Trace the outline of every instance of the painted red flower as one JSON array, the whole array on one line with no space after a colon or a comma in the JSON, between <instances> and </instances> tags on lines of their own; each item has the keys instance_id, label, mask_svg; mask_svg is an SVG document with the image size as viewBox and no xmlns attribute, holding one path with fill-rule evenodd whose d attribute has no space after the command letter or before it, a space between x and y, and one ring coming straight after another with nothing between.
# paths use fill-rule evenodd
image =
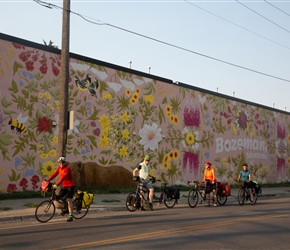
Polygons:
<instances>
[{"instance_id":1,"label":"painted red flower","mask_svg":"<svg viewBox=\"0 0 290 250\"><path fill-rule=\"evenodd\" d=\"M31 177L31 181L33 190L36 190L39 186L37 184L40 180L38 175L34 175Z\"/></svg>"},{"instance_id":2,"label":"painted red flower","mask_svg":"<svg viewBox=\"0 0 290 250\"><path fill-rule=\"evenodd\" d=\"M10 193L17 191L17 188L15 184L11 184L11 182L7 187L7 192Z\"/></svg>"},{"instance_id":3,"label":"painted red flower","mask_svg":"<svg viewBox=\"0 0 290 250\"><path fill-rule=\"evenodd\" d=\"M39 118L38 121L38 126L37 124L38 130L38 131L43 132L49 132L51 129L51 120L46 118L47 117L42 117L44 118Z\"/></svg>"},{"instance_id":4,"label":"painted red flower","mask_svg":"<svg viewBox=\"0 0 290 250\"><path fill-rule=\"evenodd\" d=\"M19 185L21 186L23 191L27 190L28 184L28 182L26 178L22 178L22 180L21 180Z\"/></svg>"}]
</instances>

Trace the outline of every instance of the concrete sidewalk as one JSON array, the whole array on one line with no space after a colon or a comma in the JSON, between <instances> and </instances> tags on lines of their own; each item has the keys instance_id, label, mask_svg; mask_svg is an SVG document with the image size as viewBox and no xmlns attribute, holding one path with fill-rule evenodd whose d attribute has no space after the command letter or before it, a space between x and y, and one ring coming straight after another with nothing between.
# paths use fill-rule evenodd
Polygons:
<instances>
[{"instance_id":1,"label":"concrete sidewalk","mask_svg":"<svg viewBox=\"0 0 290 250\"><path fill-rule=\"evenodd\" d=\"M33 218L34 220L35 206L41 202L49 198L48 196L46 197L32 198L26 199L22 199L0 200L0 221L5 221L18 220L22 221ZM128 194L95 194L93 202L90 207L89 214L92 213L108 211L126 211L125 203ZM290 197L290 187L281 187L277 188L262 188L262 193L259 198L260 199L267 197ZM180 198L179 202L177 206L188 206L187 199L188 191L182 191L180 194ZM231 197L230 195L227 202L237 202L237 195L238 189L231 189Z\"/></svg>"}]
</instances>

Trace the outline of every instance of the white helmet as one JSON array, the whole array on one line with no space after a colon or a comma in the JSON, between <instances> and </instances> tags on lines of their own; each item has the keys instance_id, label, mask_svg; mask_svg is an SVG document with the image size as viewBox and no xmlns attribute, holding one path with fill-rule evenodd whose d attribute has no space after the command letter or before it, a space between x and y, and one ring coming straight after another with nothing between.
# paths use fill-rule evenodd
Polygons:
<instances>
[{"instance_id":1,"label":"white helmet","mask_svg":"<svg viewBox=\"0 0 290 250\"><path fill-rule=\"evenodd\" d=\"M66 158L64 157L60 157L58 160L58 162L66 162Z\"/></svg>"}]
</instances>

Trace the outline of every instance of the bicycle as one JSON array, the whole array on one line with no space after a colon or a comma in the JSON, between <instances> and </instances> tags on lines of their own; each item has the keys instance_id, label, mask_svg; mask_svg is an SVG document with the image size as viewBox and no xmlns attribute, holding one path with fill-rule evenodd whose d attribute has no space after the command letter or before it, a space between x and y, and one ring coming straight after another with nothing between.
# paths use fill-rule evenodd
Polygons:
<instances>
[{"instance_id":1,"label":"bicycle","mask_svg":"<svg viewBox=\"0 0 290 250\"><path fill-rule=\"evenodd\" d=\"M64 215L69 213L68 210L68 204L66 200L66 196L64 197L60 197L56 194L56 190L54 189L50 189L46 191L52 191L52 195L49 199L42 202L36 207L35 214L36 219L40 222L43 223L47 222L53 218L56 212L56 205L54 204L58 204L61 209L61 214L59 215ZM83 196L84 192L78 193L77 189L75 189L75 194L73 198L73 218L77 219L81 219L86 216L89 210L90 206L90 204L86 204L85 199L84 201Z\"/></svg>"},{"instance_id":2,"label":"bicycle","mask_svg":"<svg viewBox=\"0 0 290 250\"><path fill-rule=\"evenodd\" d=\"M191 208L195 208L198 203L200 199L200 203L201 205L203 201L206 202L206 201L209 202L212 198L212 200L215 198L211 197L209 201L207 198L206 191L209 184L209 182L203 183L204 182L194 181L188 181L188 185L191 186L193 183L193 187L189 190L188 197L188 203ZM221 188L217 187L216 192L217 199L217 203L222 206L223 205L226 203L227 199L227 197L225 193Z\"/></svg>"},{"instance_id":3,"label":"bicycle","mask_svg":"<svg viewBox=\"0 0 290 250\"><path fill-rule=\"evenodd\" d=\"M250 198L250 193L247 186L241 186L239 190L238 191L238 202L241 206L245 204L244 203L248 201L249 200L250 200L252 205L254 205L257 201L258 196L255 190L255 188L252 188L253 200L252 202Z\"/></svg>"},{"instance_id":4,"label":"bicycle","mask_svg":"<svg viewBox=\"0 0 290 250\"><path fill-rule=\"evenodd\" d=\"M142 207L143 207L144 210L148 210L149 206L149 191L143 184L142 180L137 176L138 177L133 177L133 180L138 182L138 184L135 192L130 193L127 197L126 202L126 207L128 211L133 212ZM163 187L161 190L160 196L159 197L154 194L153 197L152 203L158 206L163 202L167 208L173 208L177 203L178 205L178 200L180 197L180 190L177 188L173 188L169 186L166 185L169 183L163 183ZM162 180L158 180L154 177L151 177L149 181L153 184L156 182L160 182ZM142 205L141 203L142 200Z\"/></svg>"}]
</instances>

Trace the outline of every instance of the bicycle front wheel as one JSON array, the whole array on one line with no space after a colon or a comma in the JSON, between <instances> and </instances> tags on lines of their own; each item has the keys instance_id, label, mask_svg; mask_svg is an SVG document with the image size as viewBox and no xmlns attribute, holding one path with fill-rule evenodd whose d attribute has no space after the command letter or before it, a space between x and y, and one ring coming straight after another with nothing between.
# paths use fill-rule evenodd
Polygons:
<instances>
[{"instance_id":1,"label":"bicycle front wheel","mask_svg":"<svg viewBox=\"0 0 290 250\"><path fill-rule=\"evenodd\" d=\"M35 216L38 221L42 223L48 222L48 221L52 219L52 218L55 214L55 206L53 202L54 201L48 200L41 202L37 207L35 211Z\"/></svg>"},{"instance_id":2,"label":"bicycle front wheel","mask_svg":"<svg viewBox=\"0 0 290 250\"><path fill-rule=\"evenodd\" d=\"M197 207L196 206L197 204L199 199L198 192L196 189L192 189L189 191L188 198L188 203L191 208Z\"/></svg>"},{"instance_id":3,"label":"bicycle front wheel","mask_svg":"<svg viewBox=\"0 0 290 250\"><path fill-rule=\"evenodd\" d=\"M89 208L91 206L87 206L86 208L81 207L80 204L80 202L83 202L79 200L80 199L75 199L73 202L73 217L76 219L81 219L86 216L87 212L88 214Z\"/></svg>"},{"instance_id":4,"label":"bicycle front wheel","mask_svg":"<svg viewBox=\"0 0 290 250\"><path fill-rule=\"evenodd\" d=\"M136 211L137 207L136 205L137 203L136 196L136 192L132 192L134 193L130 193L127 197L126 202L126 207L128 211L132 212Z\"/></svg>"},{"instance_id":5,"label":"bicycle front wheel","mask_svg":"<svg viewBox=\"0 0 290 250\"><path fill-rule=\"evenodd\" d=\"M238 192L238 201L240 205L244 205L245 199L245 190L242 188L240 188Z\"/></svg>"}]
</instances>

